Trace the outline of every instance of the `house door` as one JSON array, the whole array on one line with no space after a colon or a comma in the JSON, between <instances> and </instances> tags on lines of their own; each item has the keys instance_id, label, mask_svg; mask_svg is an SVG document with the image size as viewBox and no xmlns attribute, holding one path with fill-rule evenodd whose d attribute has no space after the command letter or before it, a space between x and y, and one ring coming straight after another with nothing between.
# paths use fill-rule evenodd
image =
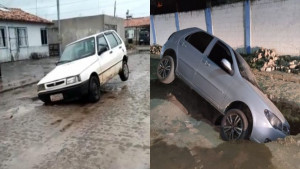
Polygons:
<instances>
[{"instance_id":1,"label":"house door","mask_svg":"<svg viewBox=\"0 0 300 169\"><path fill-rule=\"evenodd\" d=\"M16 28L9 27L8 29L9 31L9 37L10 49L11 61L14 61L18 59L19 50L18 43L17 31Z\"/></svg>"}]
</instances>

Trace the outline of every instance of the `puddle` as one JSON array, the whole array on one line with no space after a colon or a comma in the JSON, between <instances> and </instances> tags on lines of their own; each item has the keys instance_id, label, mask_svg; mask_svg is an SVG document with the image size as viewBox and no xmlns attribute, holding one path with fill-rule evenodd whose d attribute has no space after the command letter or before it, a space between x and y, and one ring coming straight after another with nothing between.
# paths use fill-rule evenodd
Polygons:
<instances>
[{"instance_id":1,"label":"puddle","mask_svg":"<svg viewBox=\"0 0 300 169\"><path fill-rule=\"evenodd\" d=\"M207 148L195 147L191 149L186 148L181 148L174 145L169 145L162 141L158 141L152 145L150 149L151 152L150 157L151 161L150 162L151 168L160 169L170 168L175 169L194 168L198 169L203 168L220 168L224 169L241 168L245 169L262 168L275 168L272 164L271 159L272 155L268 147L263 144L259 144L248 141L238 142L225 142L221 144L214 148Z\"/></svg>"}]
</instances>

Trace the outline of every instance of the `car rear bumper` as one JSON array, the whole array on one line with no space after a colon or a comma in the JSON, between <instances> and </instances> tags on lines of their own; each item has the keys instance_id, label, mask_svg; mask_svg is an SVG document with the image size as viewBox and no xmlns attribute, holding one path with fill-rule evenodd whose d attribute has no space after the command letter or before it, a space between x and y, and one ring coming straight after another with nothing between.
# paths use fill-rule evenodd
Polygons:
<instances>
[{"instance_id":1,"label":"car rear bumper","mask_svg":"<svg viewBox=\"0 0 300 169\"><path fill-rule=\"evenodd\" d=\"M39 99L45 102L50 102L50 96L52 95L61 93L63 96L63 100L69 100L79 98L83 96L88 94L89 82L88 80L86 81L76 85L63 88L50 91L46 91L38 94Z\"/></svg>"}]
</instances>

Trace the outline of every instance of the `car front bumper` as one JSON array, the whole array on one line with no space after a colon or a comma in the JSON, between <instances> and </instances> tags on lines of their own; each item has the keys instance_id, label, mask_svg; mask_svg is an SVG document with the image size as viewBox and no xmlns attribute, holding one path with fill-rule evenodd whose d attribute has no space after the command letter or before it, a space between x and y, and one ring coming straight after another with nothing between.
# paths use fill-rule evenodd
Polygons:
<instances>
[{"instance_id":1,"label":"car front bumper","mask_svg":"<svg viewBox=\"0 0 300 169\"><path fill-rule=\"evenodd\" d=\"M289 135L289 134L274 128L270 125L266 123L264 125L253 127L253 129L252 133L249 139L259 143L265 143L271 141L273 141L279 138L283 138Z\"/></svg>"},{"instance_id":2,"label":"car front bumper","mask_svg":"<svg viewBox=\"0 0 300 169\"><path fill-rule=\"evenodd\" d=\"M39 93L38 94L39 99L45 102L50 102L50 96L52 95L61 93L63 96L63 100L69 100L79 98L83 96L88 94L89 85L89 81L88 80L86 81L76 85L71 86L58 89L54 90L48 91L47 90Z\"/></svg>"}]
</instances>

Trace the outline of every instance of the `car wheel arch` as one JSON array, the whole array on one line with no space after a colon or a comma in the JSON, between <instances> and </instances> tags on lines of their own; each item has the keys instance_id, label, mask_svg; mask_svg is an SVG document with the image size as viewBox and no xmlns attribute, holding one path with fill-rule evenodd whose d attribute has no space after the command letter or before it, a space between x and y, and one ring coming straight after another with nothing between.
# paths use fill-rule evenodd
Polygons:
<instances>
[{"instance_id":1,"label":"car wheel arch","mask_svg":"<svg viewBox=\"0 0 300 169\"><path fill-rule=\"evenodd\" d=\"M128 60L128 56L126 55L124 55L122 60L124 63L124 60L127 64Z\"/></svg>"},{"instance_id":2,"label":"car wheel arch","mask_svg":"<svg viewBox=\"0 0 300 169\"><path fill-rule=\"evenodd\" d=\"M177 66L177 59L176 52L172 49L168 49L164 52L163 57L166 56L171 56L173 59L175 63L174 62L175 68L176 70Z\"/></svg>"},{"instance_id":3,"label":"car wheel arch","mask_svg":"<svg viewBox=\"0 0 300 169\"><path fill-rule=\"evenodd\" d=\"M98 74L96 72L92 72L90 76L90 78L93 76L97 77L99 83L100 85L100 80Z\"/></svg>"},{"instance_id":4,"label":"car wheel arch","mask_svg":"<svg viewBox=\"0 0 300 169\"><path fill-rule=\"evenodd\" d=\"M245 103L241 101L235 101L231 103L226 107L226 108L223 114L225 115L228 110L233 109L238 109L242 111L244 113L248 120L249 128L248 135L246 137L248 140L252 132L253 126L253 116L251 111L248 105Z\"/></svg>"}]
</instances>

